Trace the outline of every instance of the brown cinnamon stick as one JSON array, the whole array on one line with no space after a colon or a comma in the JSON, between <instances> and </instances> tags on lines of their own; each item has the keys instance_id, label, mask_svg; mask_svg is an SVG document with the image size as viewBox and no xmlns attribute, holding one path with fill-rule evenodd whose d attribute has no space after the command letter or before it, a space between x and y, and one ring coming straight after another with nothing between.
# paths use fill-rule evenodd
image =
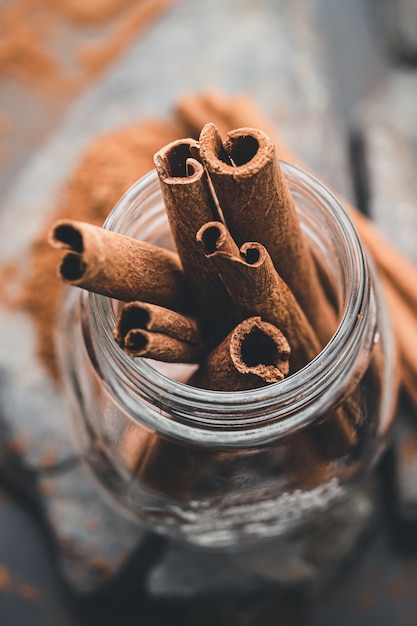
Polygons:
<instances>
[{"instance_id":1,"label":"brown cinnamon stick","mask_svg":"<svg viewBox=\"0 0 417 626\"><path fill-rule=\"evenodd\" d=\"M118 344L124 351L132 356L141 356L169 362L176 362L193 363L198 361L204 353L204 347L201 340L198 324L195 318L181 314L160 306L138 301L134 301L126 304L122 307L116 321L114 335Z\"/></svg>"},{"instance_id":2,"label":"brown cinnamon stick","mask_svg":"<svg viewBox=\"0 0 417 626\"><path fill-rule=\"evenodd\" d=\"M278 271L293 292L317 334L322 346L328 342L337 326L336 314L328 301L318 277L315 265L303 236L293 200L275 154L275 146L265 133L257 129L243 128L229 132L227 140L223 143L214 124L206 124L200 135L200 154L211 179L226 223L238 246L255 238L266 247Z\"/></svg>"},{"instance_id":3,"label":"brown cinnamon stick","mask_svg":"<svg viewBox=\"0 0 417 626\"><path fill-rule=\"evenodd\" d=\"M49 243L56 248L70 251L64 256L58 269L58 273L64 281L96 293L124 301L135 300L143 300L181 311L189 311L192 305L189 288L177 254L166 249L113 232L85 222L73 220L58 220L53 224L48 237Z\"/></svg>"},{"instance_id":4,"label":"brown cinnamon stick","mask_svg":"<svg viewBox=\"0 0 417 626\"><path fill-rule=\"evenodd\" d=\"M140 484L152 492L166 497L189 501L195 493L198 477L206 463L206 455L204 451L190 449L178 442L163 439L155 432L150 432L139 427L125 432L121 448L123 456L123 460L133 477L140 479Z\"/></svg>"},{"instance_id":5,"label":"brown cinnamon stick","mask_svg":"<svg viewBox=\"0 0 417 626\"><path fill-rule=\"evenodd\" d=\"M198 137L203 126L213 120L213 112L211 103L206 101L206 94L198 95L191 93L187 93L182 95L176 105L175 112L178 119L188 127L194 136ZM221 135L226 136L227 132L236 126L230 126L225 116L221 115L216 115L216 125Z\"/></svg>"},{"instance_id":6,"label":"brown cinnamon stick","mask_svg":"<svg viewBox=\"0 0 417 626\"><path fill-rule=\"evenodd\" d=\"M396 323L397 311L409 306L417 311L417 267L398 250L380 232L376 226L350 203L336 192L352 219L362 240L372 255L378 269L387 279L382 286L390 306L395 335L400 351L403 364L401 377L405 388L413 403L417 407L417 381L417 362L406 356L408 349L407 334L414 334L414 320L407 316L410 326ZM181 122L197 137L208 119L220 127L229 129L247 126L261 128L275 143L279 157L308 169L299 159L277 132L276 128L249 95L243 94L231 98L220 92L187 95L187 106L181 108L181 100L178 106ZM204 104L204 114L198 120L198 104L201 100ZM195 111L193 116L186 115L191 108ZM386 291L391 287L389 295Z\"/></svg>"},{"instance_id":7,"label":"brown cinnamon stick","mask_svg":"<svg viewBox=\"0 0 417 626\"><path fill-rule=\"evenodd\" d=\"M345 201L347 207L363 242L371 254L379 270L388 280L391 285L395 290L395 293L390 295L391 300L401 298L405 303L416 311L417 309L417 266L392 245L378 230L373 223L350 204ZM383 286L387 284L385 280Z\"/></svg>"},{"instance_id":8,"label":"brown cinnamon stick","mask_svg":"<svg viewBox=\"0 0 417 626\"><path fill-rule=\"evenodd\" d=\"M231 98L218 90L197 94L187 94L186 101L184 107L181 98L177 106L178 116L190 132L198 136L209 118L219 128L231 129L248 126L261 129L271 138L276 147L279 158L292 163L296 163L308 170L307 166L300 162L299 158L278 133L276 127L248 94L239 94ZM385 273L401 295L408 301L417 307L417 267L398 250L392 244L378 229L372 222L345 199L341 197L342 204L346 207L357 229L362 240L372 255L379 269ZM188 114L191 110L195 111L193 115ZM199 115L200 111L204 111L203 115Z\"/></svg>"},{"instance_id":9,"label":"brown cinnamon stick","mask_svg":"<svg viewBox=\"0 0 417 626\"><path fill-rule=\"evenodd\" d=\"M241 254L239 248L224 224L222 222L212 221L204 224L199 230L196 235L196 241L203 246L205 255L208 256L216 252L221 252L227 254L233 255L238 257Z\"/></svg>"},{"instance_id":10,"label":"brown cinnamon stick","mask_svg":"<svg viewBox=\"0 0 417 626\"><path fill-rule=\"evenodd\" d=\"M194 363L198 362L202 355L203 350L201 345L187 342L174 338L162 333L151 332L141 329L133 329L126 340L122 347L125 352L134 357L144 357L169 363Z\"/></svg>"},{"instance_id":11,"label":"brown cinnamon stick","mask_svg":"<svg viewBox=\"0 0 417 626\"><path fill-rule=\"evenodd\" d=\"M255 388L266 384L282 381L289 371L290 346L281 331L271 324L262 321L260 317L253 317L243 321L211 352L189 383L204 388L222 391L237 391Z\"/></svg>"},{"instance_id":12,"label":"brown cinnamon stick","mask_svg":"<svg viewBox=\"0 0 417 626\"><path fill-rule=\"evenodd\" d=\"M411 400L417 407L417 323L416 310L413 303L409 303L399 296L395 288L389 279L384 274L381 277L385 297L389 311L394 334L397 342L397 346L399 350L400 360L399 366L401 379L405 389Z\"/></svg>"},{"instance_id":13,"label":"brown cinnamon stick","mask_svg":"<svg viewBox=\"0 0 417 626\"><path fill-rule=\"evenodd\" d=\"M194 236L203 224L218 218L218 209L205 171L201 163L194 158L198 151L198 145L196 141L189 139L169 143L155 155L155 163L160 181L166 209L173 237L186 275L194 295L199 316L202 321L204 335L212 345L222 339L235 325L236 319L230 299L216 272L207 263L203 253Z\"/></svg>"},{"instance_id":14,"label":"brown cinnamon stick","mask_svg":"<svg viewBox=\"0 0 417 626\"><path fill-rule=\"evenodd\" d=\"M219 91L210 91L202 94L187 95L187 107L181 107L181 100L178 106L181 110L181 121L194 133L198 136L208 117L219 127L231 129L246 126L251 126L262 129L273 141L276 146L279 157L293 163L297 163L307 169L306 165L301 163L299 159L277 132L276 128L255 102L252 97L246 94L241 94L231 98ZM347 209L357 229L361 239L371 254L379 270L387 277L390 284L394 289L390 295L391 302L397 303L400 308L406 303L417 310L417 267L388 240L369 219L338 193L342 203ZM199 102L204 102L204 114L198 120ZM192 118L187 115L187 111L192 107L195 113ZM417 366L414 372L417 379Z\"/></svg>"},{"instance_id":15,"label":"brown cinnamon stick","mask_svg":"<svg viewBox=\"0 0 417 626\"><path fill-rule=\"evenodd\" d=\"M286 337L291 347L290 371L293 373L307 364L320 352L320 344L312 327L291 291L275 269L267 250L264 246L256 242L247 242L240 248L241 256L237 256L217 250L213 253L206 249L207 258L219 274L232 300L239 308L243 318L258 315L265 321L274 325L281 330ZM205 243L204 229L200 233L203 244Z\"/></svg>"},{"instance_id":16,"label":"brown cinnamon stick","mask_svg":"<svg viewBox=\"0 0 417 626\"><path fill-rule=\"evenodd\" d=\"M264 320L281 329L288 341L291 348L290 365L290 373L293 373L311 361L320 352L320 344L314 331L291 291L276 271L265 247L256 242L248 242L241 247L241 258L218 250L212 240L211 225L201 228L199 234L201 243L205 248L207 258L216 268L235 304L239 306L243 316L259 315ZM356 415L352 421L348 410L341 408L329 414L319 429L320 434L344 452L357 444L357 435L355 425ZM211 365L212 370L221 370L221 364L214 361ZM213 248L208 248L205 235L207 231L210 235L209 242ZM215 352L212 359L216 356Z\"/></svg>"}]
</instances>

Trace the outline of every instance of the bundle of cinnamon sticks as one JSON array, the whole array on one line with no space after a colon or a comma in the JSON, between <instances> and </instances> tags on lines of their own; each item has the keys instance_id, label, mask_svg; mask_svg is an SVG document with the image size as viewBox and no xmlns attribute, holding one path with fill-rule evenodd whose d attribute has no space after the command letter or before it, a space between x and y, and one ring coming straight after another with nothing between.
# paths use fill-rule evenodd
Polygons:
<instances>
[{"instance_id":1,"label":"bundle of cinnamon sticks","mask_svg":"<svg viewBox=\"0 0 417 626\"><path fill-rule=\"evenodd\" d=\"M416 410L417 404L417 267L386 238L381 233L372 222L345 199L341 198L342 203L347 209L363 243L373 259L382 280L382 287L389 311L400 359L399 380ZM308 168L285 142L273 123L264 114L253 99L248 94L240 94L231 97L218 90L212 90L199 94L186 94L179 101L176 108L176 115L191 135L197 134L206 121L213 121L223 134L231 128L242 126L254 126L266 132L273 140L281 159Z\"/></svg>"},{"instance_id":2,"label":"bundle of cinnamon sticks","mask_svg":"<svg viewBox=\"0 0 417 626\"><path fill-rule=\"evenodd\" d=\"M52 246L66 250L58 271L64 281L121 301L114 336L122 350L133 356L197 364L189 384L220 390L243 390L279 381L312 359L328 341L337 325L338 315L321 284L315 262L302 236L292 200L275 154L275 146L281 158L293 163L297 160L253 102L246 96L231 98L217 92L183 97L175 113L190 134L200 138L175 141L156 152L155 161L176 252L74 220L61 220L53 225L48 238ZM417 319L413 310L417 305L417 269L382 237L367 218L343 200L381 274L401 358L401 380L417 406L417 363L413 347L417 340ZM357 442L357 427L360 419L349 399L326 418L307 443L324 439L343 452ZM160 442L156 439L153 443L140 441L132 456L132 467L137 474L138 460L142 458L140 474L148 475L148 456L143 461L143 447L151 449L159 460ZM157 479L153 470L148 478L153 487L165 491L166 478Z\"/></svg>"},{"instance_id":3,"label":"bundle of cinnamon sticks","mask_svg":"<svg viewBox=\"0 0 417 626\"><path fill-rule=\"evenodd\" d=\"M209 123L203 127L199 140L187 139L172 142L156 153L155 162L170 227L176 248L175 252L82 222L67 220L57 220L50 233L50 244L66 251L58 271L65 281L124 302L120 309L114 334L119 346L130 355L170 362L198 363L199 367L189 382L200 387L225 391L244 390L278 381L301 368L314 358L331 337L337 325L337 315L321 284L315 262L303 236L292 196L280 167L272 140L261 130L246 127L229 132L224 143L215 124Z\"/></svg>"}]
</instances>

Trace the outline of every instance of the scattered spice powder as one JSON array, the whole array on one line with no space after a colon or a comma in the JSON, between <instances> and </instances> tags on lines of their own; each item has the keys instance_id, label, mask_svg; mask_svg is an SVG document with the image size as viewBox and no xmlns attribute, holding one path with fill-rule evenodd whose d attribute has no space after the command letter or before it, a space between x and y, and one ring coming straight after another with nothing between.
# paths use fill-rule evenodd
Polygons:
<instances>
[{"instance_id":1,"label":"scattered spice powder","mask_svg":"<svg viewBox=\"0 0 417 626\"><path fill-rule=\"evenodd\" d=\"M10 591L12 587L12 577L9 571L5 566L1 565L0 566L0 590L3 591Z\"/></svg>"},{"instance_id":2,"label":"scattered spice powder","mask_svg":"<svg viewBox=\"0 0 417 626\"><path fill-rule=\"evenodd\" d=\"M0 120L0 163L3 167L0 183L8 185L33 151L58 123L75 96L91 85L152 21L165 11L175 0L57 0L9 0L0 4L0 96L2 96L4 113L10 117L11 123ZM22 115L22 104L29 101L31 105Z\"/></svg>"},{"instance_id":3,"label":"scattered spice powder","mask_svg":"<svg viewBox=\"0 0 417 626\"><path fill-rule=\"evenodd\" d=\"M27 583L22 583L16 582L16 593L22 598L31 601L36 601L40 599L40 593L38 589Z\"/></svg>"},{"instance_id":4,"label":"scattered spice powder","mask_svg":"<svg viewBox=\"0 0 417 626\"><path fill-rule=\"evenodd\" d=\"M395 602L400 602L405 601L410 594L410 589L408 589L408 585L402 579L398 578L390 581L388 585L388 595L391 600Z\"/></svg>"},{"instance_id":5,"label":"scattered spice powder","mask_svg":"<svg viewBox=\"0 0 417 626\"><path fill-rule=\"evenodd\" d=\"M12 120L10 116L4 114L0 114L0 137L4 134L9 131L9 130L12 125Z\"/></svg>"},{"instance_id":6,"label":"scattered spice powder","mask_svg":"<svg viewBox=\"0 0 417 626\"><path fill-rule=\"evenodd\" d=\"M93 533L94 532L98 529L100 525L98 520L95 518L94 518L90 517L92 518L87 518L85 522L85 526L88 531Z\"/></svg>"},{"instance_id":7,"label":"scattered spice powder","mask_svg":"<svg viewBox=\"0 0 417 626\"><path fill-rule=\"evenodd\" d=\"M45 89L59 74L59 67L53 57L45 48L45 41L50 21L47 15L42 16L42 12L36 11L36 0L17 0L0 7L0 23L2 27L0 33L0 79L10 75Z\"/></svg>"},{"instance_id":8,"label":"scattered spice powder","mask_svg":"<svg viewBox=\"0 0 417 626\"><path fill-rule=\"evenodd\" d=\"M44 450L40 463L40 468L44 470L51 469L56 463L59 457L59 452L58 448L54 447L49 447Z\"/></svg>"},{"instance_id":9,"label":"scattered spice powder","mask_svg":"<svg viewBox=\"0 0 417 626\"><path fill-rule=\"evenodd\" d=\"M113 568L109 561L103 557L97 556L99 557L94 558L91 563L91 567L97 571L105 578L109 578L113 573Z\"/></svg>"},{"instance_id":10,"label":"scattered spice powder","mask_svg":"<svg viewBox=\"0 0 417 626\"><path fill-rule=\"evenodd\" d=\"M376 596L375 591L366 589L360 594L359 601L359 608L361 612L365 614L369 612L377 603L378 599Z\"/></svg>"},{"instance_id":11,"label":"scattered spice powder","mask_svg":"<svg viewBox=\"0 0 417 626\"><path fill-rule=\"evenodd\" d=\"M9 150L8 139L8 135L13 125L12 120L10 116L4 114L0 114L0 163L5 162L8 157Z\"/></svg>"},{"instance_id":12,"label":"scattered spice powder","mask_svg":"<svg viewBox=\"0 0 417 626\"><path fill-rule=\"evenodd\" d=\"M86 151L62 195L55 217L63 217L82 220L101 225L113 207L123 194L135 181L153 168L153 155L161 146L180 135L182 129L173 124L151 120L125 127L98 137ZM55 381L59 381L54 346L54 324L59 308L62 285L56 271L56 252L47 242L47 229L34 241L29 252L29 274L24 280L21 292L8 298L8 280L13 279L18 275L18 268L9 264L0 270L0 284L4 283L2 296L10 307L28 312L32 317L36 327L38 338L38 357Z\"/></svg>"},{"instance_id":13,"label":"scattered spice powder","mask_svg":"<svg viewBox=\"0 0 417 626\"><path fill-rule=\"evenodd\" d=\"M0 565L0 592L13 593L26 600L32 601L36 601L40 599L40 591L30 584L20 581L17 577L13 576L7 567L3 565Z\"/></svg>"},{"instance_id":14,"label":"scattered spice powder","mask_svg":"<svg viewBox=\"0 0 417 626\"><path fill-rule=\"evenodd\" d=\"M42 92L61 99L77 93L100 72L104 70L112 60L124 50L136 34L142 30L151 20L172 4L172 0L99 0L85 2L78 0L45 0L41 3L37 0L15 0L0 7L0 78L12 77L37 88ZM69 36L66 40L66 63L69 57L75 67L75 74L63 66L54 50L54 35L63 28L69 29ZM101 42L92 48L83 42L90 40L94 29L93 36Z\"/></svg>"},{"instance_id":15,"label":"scattered spice powder","mask_svg":"<svg viewBox=\"0 0 417 626\"><path fill-rule=\"evenodd\" d=\"M28 444L27 440L22 437L12 437L7 440L7 447L9 451L15 454L20 456L26 453L28 449Z\"/></svg>"},{"instance_id":16,"label":"scattered spice powder","mask_svg":"<svg viewBox=\"0 0 417 626\"><path fill-rule=\"evenodd\" d=\"M113 59L120 55L123 51L145 24L156 18L158 14L172 3L172 0L142 0L141 2L135 3L128 10L118 30L106 40L102 40L98 43L92 44L85 44L81 46L77 57L81 62L87 81L95 77L103 71ZM126 1L121 4L127 4Z\"/></svg>"},{"instance_id":17,"label":"scattered spice powder","mask_svg":"<svg viewBox=\"0 0 417 626\"><path fill-rule=\"evenodd\" d=\"M59 0L55 5L57 10L62 14L66 16L76 24L95 25L103 23L114 17L124 10L128 5L132 5L133 0L90 0L86 3L85 0Z\"/></svg>"},{"instance_id":18,"label":"scattered spice powder","mask_svg":"<svg viewBox=\"0 0 417 626\"><path fill-rule=\"evenodd\" d=\"M38 485L39 491L45 496L50 496L54 491L54 484L51 480L43 478L39 481Z\"/></svg>"}]
</instances>

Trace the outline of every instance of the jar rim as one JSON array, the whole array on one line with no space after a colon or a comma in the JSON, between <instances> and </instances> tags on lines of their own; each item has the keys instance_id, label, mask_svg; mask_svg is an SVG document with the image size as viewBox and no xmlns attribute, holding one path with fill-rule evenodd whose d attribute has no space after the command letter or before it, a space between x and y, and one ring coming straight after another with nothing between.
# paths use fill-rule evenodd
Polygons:
<instances>
[{"instance_id":1,"label":"jar rim","mask_svg":"<svg viewBox=\"0 0 417 626\"><path fill-rule=\"evenodd\" d=\"M280 382L245 391L216 391L197 388L167 377L144 359L132 359L119 348L113 338L115 318L110 299L97 294L88 294L89 314L95 318L97 332L105 335L104 348L108 358L119 374L111 378L112 391L123 403L120 385L126 385L133 395L130 407L135 418L134 397L143 401L147 408L139 410L141 420L163 433L183 439L218 445L220 437L224 445L257 445L296 429L302 428L312 421L317 414L322 414L334 404L334 383L352 369L363 344L366 326L360 322L369 305L369 281L367 263L357 232L349 216L339 200L322 182L298 166L280 160L280 164L290 186L295 183L313 198L332 220L332 227L343 246L346 263L345 283L350 285L339 324L332 338L317 356L304 367ZM156 170L152 170L133 185L118 202L104 223L104 228L119 232L134 201L142 194L158 190L159 182Z\"/></svg>"}]
</instances>

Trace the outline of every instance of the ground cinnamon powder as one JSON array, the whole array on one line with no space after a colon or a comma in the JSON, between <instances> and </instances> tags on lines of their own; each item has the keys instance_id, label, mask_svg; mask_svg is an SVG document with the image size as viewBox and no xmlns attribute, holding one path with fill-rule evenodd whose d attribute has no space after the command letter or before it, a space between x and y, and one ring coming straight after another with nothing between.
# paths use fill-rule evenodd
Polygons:
<instances>
[{"instance_id":1,"label":"ground cinnamon powder","mask_svg":"<svg viewBox=\"0 0 417 626\"><path fill-rule=\"evenodd\" d=\"M91 0L13 0L0 7L0 79L11 77L35 87L43 93L61 100L81 90L118 55L122 52L143 27L171 4L172 0ZM60 59L59 50L61 46L55 42L57 38L65 38L65 55Z\"/></svg>"},{"instance_id":2,"label":"ground cinnamon powder","mask_svg":"<svg viewBox=\"0 0 417 626\"><path fill-rule=\"evenodd\" d=\"M167 123L150 120L113 131L99 137L89 146L64 190L56 212L51 218L51 222L60 217L84 220L101 225L113 207L123 194L135 181L153 168L153 155L158 149L184 133L184 129L174 123ZM10 306L27 312L31 315L37 331L38 345L38 356L54 380L58 380L53 338L55 321L59 309L62 283L57 274L57 253L47 242L47 229L34 241L28 253L30 272L25 278L20 291L16 294L9 283L14 284L19 273L17 265L8 264L1 268L0 277L1 292L0 297Z\"/></svg>"},{"instance_id":3,"label":"ground cinnamon powder","mask_svg":"<svg viewBox=\"0 0 417 626\"><path fill-rule=\"evenodd\" d=\"M88 87L123 53L136 37L169 7L175 0L9 0L0 3L0 101L0 162L2 166L0 184L8 185L39 143L57 124L74 97ZM6 116L10 118L10 123L2 123ZM24 107L29 102L32 106Z\"/></svg>"},{"instance_id":4,"label":"ground cinnamon powder","mask_svg":"<svg viewBox=\"0 0 417 626\"><path fill-rule=\"evenodd\" d=\"M38 601L41 596L40 591L36 588L29 584L21 581L11 573L7 567L3 565L0 565L0 593L12 593L17 595L26 600L33 601Z\"/></svg>"},{"instance_id":5,"label":"ground cinnamon powder","mask_svg":"<svg viewBox=\"0 0 417 626\"><path fill-rule=\"evenodd\" d=\"M81 62L83 71L85 76L84 81L87 82L101 73L110 63L115 57L119 56L140 30L161 12L172 4L172 0L143 0L140 2L131 2L125 0L121 5L129 5L118 28L109 36L105 39L95 44L84 44L80 49L77 55L78 60ZM108 0L106 4L115 6L116 2L111 2Z\"/></svg>"}]
</instances>

